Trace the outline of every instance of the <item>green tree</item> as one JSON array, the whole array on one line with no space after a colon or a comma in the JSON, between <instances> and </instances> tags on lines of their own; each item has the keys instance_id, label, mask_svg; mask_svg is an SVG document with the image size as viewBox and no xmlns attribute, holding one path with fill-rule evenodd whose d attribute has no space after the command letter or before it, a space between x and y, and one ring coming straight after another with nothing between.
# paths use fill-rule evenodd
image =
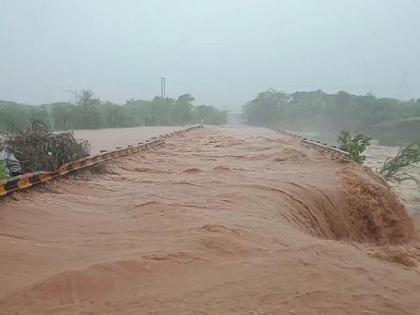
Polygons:
<instances>
[{"instance_id":1,"label":"green tree","mask_svg":"<svg viewBox=\"0 0 420 315\"><path fill-rule=\"evenodd\" d=\"M76 118L75 122L78 128L83 129L91 129L100 128L104 126L102 118L99 111L99 107L101 106L101 101L99 98L95 98L93 92L89 90L82 90L77 96L77 105L75 114Z\"/></svg>"},{"instance_id":2,"label":"green tree","mask_svg":"<svg viewBox=\"0 0 420 315\"><path fill-rule=\"evenodd\" d=\"M268 90L258 94L256 98L249 102L244 106L244 116L246 121L251 124L258 125L275 125L280 121L286 105L290 102L291 97L287 94L273 89Z\"/></svg>"},{"instance_id":3,"label":"green tree","mask_svg":"<svg viewBox=\"0 0 420 315\"><path fill-rule=\"evenodd\" d=\"M74 128L74 122L73 124L75 107L74 105L61 103L62 104L55 104L51 106L49 111L52 122L52 124L55 130L66 130Z\"/></svg>"},{"instance_id":4,"label":"green tree","mask_svg":"<svg viewBox=\"0 0 420 315\"><path fill-rule=\"evenodd\" d=\"M156 97L152 100L129 100L123 105L119 105L108 102L104 102L97 98L91 90L82 90L76 97L75 104L62 102L37 106L31 106L9 102L0 101L0 132L15 132L28 127L36 120L57 130L106 128L140 126L145 125L149 126L160 125L182 125L197 122L209 124L221 124L226 122L226 113L211 106L195 106L191 103L195 100L190 94L181 95L178 99Z\"/></svg>"},{"instance_id":5,"label":"green tree","mask_svg":"<svg viewBox=\"0 0 420 315\"><path fill-rule=\"evenodd\" d=\"M217 109L212 106L200 105L201 106L196 106L193 111L194 121L198 123L205 124L211 124L218 125L225 124L227 121L227 113L226 111L222 111Z\"/></svg>"},{"instance_id":6,"label":"green tree","mask_svg":"<svg viewBox=\"0 0 420 315\"><path fill-rule=\"evenodd\" d=\"M112 128L117 127L129 127L134 125L134 122L131 118L128 113L123 106L117 105L110 102L106 102L99 107L100 111L100 115L102 118L104 127L108 127Z\"/></svg>"},{"instance_id":7,"label":"green tree","mask_svg":"<svg viewBox=\"0 0 420 315\"><path fill-rule=\"evenodd\" d=\"M177 100L175 102L173 106L172 112L172 116L173 118L175 123L179 125L183 125L192 121L192 111L193 105L191 104L194 100L194 98L189 94L184 94L180 96L179 96Z\"/></svg>"},{"instance_id":8,"label":"green tree","mask_svg":"<svg viewBox=\"0 0 420 315\"><path fill-rule=\"evenodd\" d=\"M344 91L340 91L336 94L329 94L319 90L306 92L300 91L290 94L270 89L258 94L256 98L243 105L244 118L245 122L252 125L273 126L294 130L335 134L343 129L350 130L355 133L368 135L372 137L378 138L385 134L395 134L397 143L412 143L417 140L413 139L413 135L417 135L420 126L418 118L420 118L420 104L419 100L402 101L390 98L377 98L372 92L365 95L354 95Z\"/></svg>"}]
</instances>

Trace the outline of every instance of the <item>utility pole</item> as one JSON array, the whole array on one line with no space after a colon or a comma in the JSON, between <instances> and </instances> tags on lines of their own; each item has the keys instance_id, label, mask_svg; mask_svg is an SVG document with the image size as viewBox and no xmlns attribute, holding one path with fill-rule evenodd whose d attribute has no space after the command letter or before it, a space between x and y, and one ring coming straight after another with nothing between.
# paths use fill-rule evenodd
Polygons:
<instances>
[{"instance_id":1,"label":"utility pole","mask_svg":"<svg viewBox=\"0 0 420 315\"><path fill-rule=\"evenodd\" d=\"M166 78L162 77L161 78L161 97L162 99L166 98Z\"/></svg>"}]
</instances>

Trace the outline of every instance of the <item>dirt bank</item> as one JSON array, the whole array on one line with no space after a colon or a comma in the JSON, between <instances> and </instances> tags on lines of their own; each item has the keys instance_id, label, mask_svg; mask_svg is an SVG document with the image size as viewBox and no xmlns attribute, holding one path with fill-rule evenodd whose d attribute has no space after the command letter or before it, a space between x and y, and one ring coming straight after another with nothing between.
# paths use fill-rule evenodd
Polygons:
<instances>
[{"instance_id":1,"label":"dirt bank","mask_svg":"<svg viewBox=\"0 0 420 315\"><path fill-rule=\"evenodd\" d=\"M256 128L216 129L206 128L168 141L166 145L153 151L127 157L112 163L109 174L55 182L41 190L18 194L0 205L0 314L420 314L420 249L413 223L397 197L388 189L387 185L368 170L356 165L331 160L269 130Z\"/></svg>"}]
</instances>

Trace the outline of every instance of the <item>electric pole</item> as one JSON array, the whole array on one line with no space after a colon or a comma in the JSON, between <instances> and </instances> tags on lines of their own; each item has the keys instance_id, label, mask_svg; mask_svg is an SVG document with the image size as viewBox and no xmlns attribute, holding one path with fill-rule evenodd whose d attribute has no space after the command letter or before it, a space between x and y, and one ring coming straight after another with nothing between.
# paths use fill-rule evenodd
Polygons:
<instances>
[{"instance_id":1,"label":"electric pole","mask_svg":"<svg viewBox=\"0 0 420 315\"><path fill-rule=\"evenodd\" d=\"M166 98L166 78L162 77L161 78L161 97L162 99Z\"/></svg>"}]
</instances>

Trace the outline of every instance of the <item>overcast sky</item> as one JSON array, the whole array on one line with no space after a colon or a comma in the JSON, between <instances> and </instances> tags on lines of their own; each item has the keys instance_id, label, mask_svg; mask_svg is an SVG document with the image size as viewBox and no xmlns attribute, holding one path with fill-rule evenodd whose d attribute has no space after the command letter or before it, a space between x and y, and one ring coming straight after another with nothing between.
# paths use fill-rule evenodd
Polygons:
<instances>
[{"instance_id":1,"label":"overcast sky","mask_svg":"<svg viewBox=\"0 0 420 315\"><path fill-rule=\"evenodd\" d=\"M174 97L189 92L201 103L228 108L238 107L261 91L271 87L286 91L322 89L329 92L344 90L354 93L374 92L379 96L406 98L420 98L420 1L412 0L92 0L0 0L0 99L38 104L73 98L65 89L91 89L102 98L121 103L131 98L151 98L160 93L160 77L167 77L167 94Z\"/></svg>"}]
</instances>

